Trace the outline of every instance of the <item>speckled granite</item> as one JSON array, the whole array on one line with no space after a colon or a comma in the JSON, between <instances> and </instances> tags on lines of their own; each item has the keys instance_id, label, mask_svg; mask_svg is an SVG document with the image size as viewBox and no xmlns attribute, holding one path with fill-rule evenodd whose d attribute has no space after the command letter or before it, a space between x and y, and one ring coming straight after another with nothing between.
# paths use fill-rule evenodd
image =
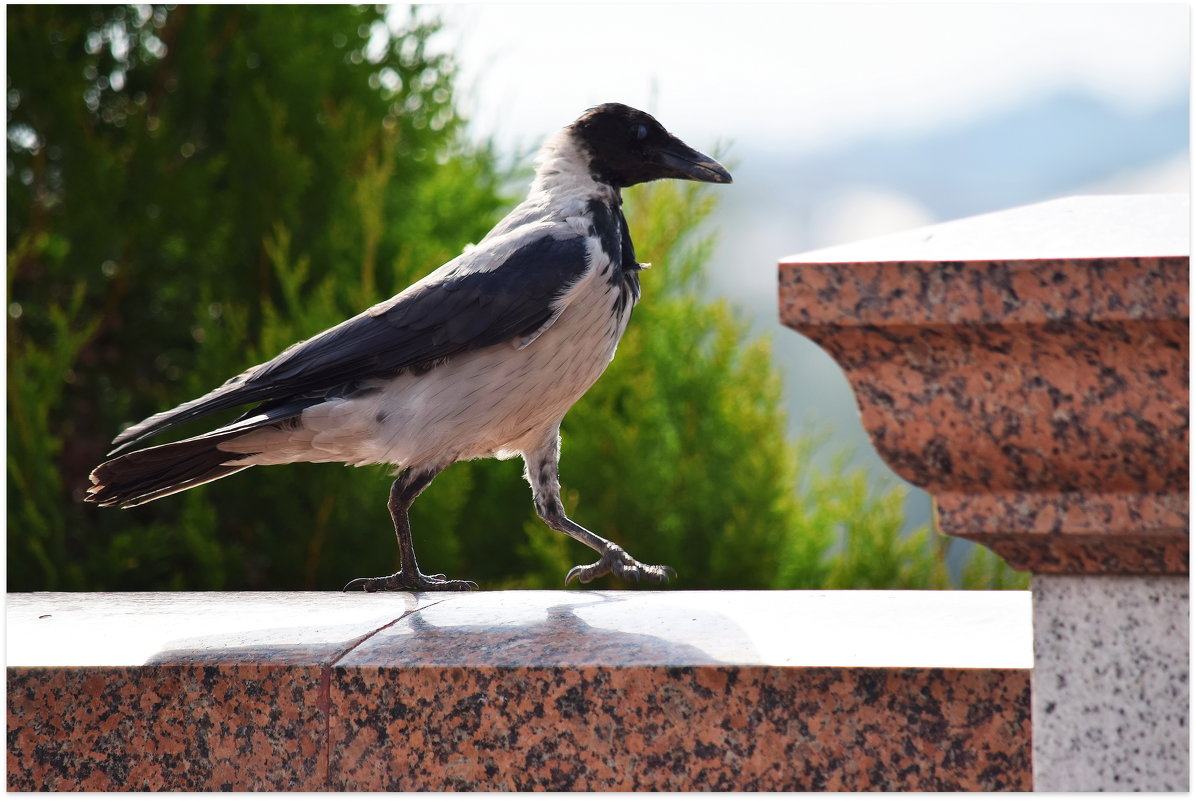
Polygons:
<instances>
[{"instance_id":1,"label":"speckled granite","mask_svg":"<svg viewBox=\"0 0 1196 801\"><path fill-rule=\"evenodd\" d=\"M1029 789L1029 690L1023 670L730 667L688 668L349 668L338 672L334 680L332 772L345 790L635 791L640 790L962 790Z\"/></svg>"},{"instance_id":2,"label":"speckled granite","mask_svg":"<svg viewBox=\"0 0 1196 801\"><path fill-rule=\"evenodd\" d=\"M14 791L217 790L321 790L326 784L326 705L321 706L322 680L320 668L241 666L82 667L9 668L7 672L7 790Z\"/></svg>"},{"instance_id":3,"label":"speckled granite","mask_svg":"<svg viewBox=\"0 0 1196 801\"><path fill-rule=\"evenodd\" d=\"M1024 670L1024 594L904 592L659 593L507 592L447 602L412 613L345 655L333 677L331 773L345 790L700 790L1029 789L1028 688ZM884 667L934 664L970 667Z\"/></svg>"},{"instance_id":4,"label":"speckled granite","mask_svg":"<svg viewBox=\"0 0 1196 801\"><path fill-rule=\"evenodd\" d=\"M1189 693L1189 583L1186 576L1035 576L1033 584L1036 662L1033 680L1034 787L1040 791L1187 791L1189 787L1190 708Z\"/></svg>"},{"instance_id":5,"label":"speckled granite","mask_svg":"<svg viewBox=\"0 0 1196 801\"><path fill-rule=\"evenodd\" d=\"M427 595L245 594L8 595L8 788L12 790L757 789L1027 789L1030 783L1029 726L1030 609L1028 593L806 592L507 592ZM73 666L96 657L109 666Z\"/></svg>"},{"instance_id":6,"label":"speckled granite","mask_svg":"<svg viewBox=\"0 0 1196 801\"><path fill-rule=\"evenodd\" d=\"M6 596L7 718L7 789L16 791L211 790L321 790L327 786L328 693L331 667L340 656L403 614L437 603L444 595L349 595L338 593L33 593Z\"/></svg>"},{"instance_id":7,"label":"speckled granite","mask_svg":"<svg viewBox=\"0 0 1196 801\"><path fill-rule=\"evenodd\" d=\"M881 456L904 478L934 494L941 531L985 543L1016 567L1042 573L1188 573L1188 288L1187 199L1181 196L1070 198L788 258L780 264L781 321L814 340L837 360L854 386L864 425Z\"/></svg>"}]
</instances>

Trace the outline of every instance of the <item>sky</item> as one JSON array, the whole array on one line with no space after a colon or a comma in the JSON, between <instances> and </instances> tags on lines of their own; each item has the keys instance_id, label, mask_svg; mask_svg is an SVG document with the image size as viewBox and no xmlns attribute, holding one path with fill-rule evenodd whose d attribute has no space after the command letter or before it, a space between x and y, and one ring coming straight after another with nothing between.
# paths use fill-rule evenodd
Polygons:
<instances>
[{"instance_id":1,"label":"sky","mask_svg":"<svg viewBox=\"0 0 1196 801\"><path fill-rule=\"evenodd\" d=\"M653 112L668 128L700 148L727 141L745 150L812 150L872 131L927 129L1063 86L1080 87L1121 105L1150 105L1187 83L1191 14L1186 4L974 4L578 3L524 4L484 3L431 7L449 24L440 45L456 54L462 66L460 99L477 132L492 136L507 150L527 149L592 105L614 100Z\"/></svg>"}]
</instances>

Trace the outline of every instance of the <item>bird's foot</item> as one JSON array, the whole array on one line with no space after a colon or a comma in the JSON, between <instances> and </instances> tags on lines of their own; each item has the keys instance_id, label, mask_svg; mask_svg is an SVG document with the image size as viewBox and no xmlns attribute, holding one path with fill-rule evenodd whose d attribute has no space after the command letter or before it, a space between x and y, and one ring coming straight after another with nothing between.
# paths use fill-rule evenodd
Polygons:
<instances>
[{"instance_id":1,"label":"bird's foot","mask_svg":"<svg viewBox=\"0 0 1196 801\"><path fill-rule=\"evenodd\" d=\"M478 590L478 585L470 580L448 580L444 574L427 575L417 571L401 571L387 576L355 579L346 584L343 591L361 589L367 592L388 591L453 591Z\"/></svg>"},{"instance_id":2,"label":"bird's foot","mask_svg":"<svg viewBox=\"0 0 1196 801\"><path fill-rule=\"evenodd\" d=\"M643 580L658 584L676 576L676 571L669 566L644 564L635 559L619 546L611 545L605 549L601 559L592 564L575 566L568 573L565 580L566 585L576 578L582 583L587 583L603 575L612 574L627 580L639 581Z\"/></svg>"}]
</instances>

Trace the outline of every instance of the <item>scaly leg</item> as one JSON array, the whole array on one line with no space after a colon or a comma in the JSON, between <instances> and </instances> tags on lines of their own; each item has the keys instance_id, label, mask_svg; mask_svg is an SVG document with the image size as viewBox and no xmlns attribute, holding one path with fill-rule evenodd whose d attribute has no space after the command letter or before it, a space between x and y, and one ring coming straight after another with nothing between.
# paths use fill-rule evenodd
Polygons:
<instances>
[{"instance_id":1,"label":"scaly leg","mask_svg":"<svg viewBox=\"0 0 1196 801\"><path fill-rule=\"evenodd\" d=\"M675 576L677 572L669 566L644 564L633 558L621 547L597 535L574 522L565 515L561 501L558 467L560 446L559 429L555 427L539 447L523 454L526 466L525 475L532 488L536 512L548 526L585 544L602 555L596 563L575 566L567 574L565 584L577 577L583 584L606 574L613 574L624 579L637 581L642 580L659 583Z\"/></svg>"},{"instance_id":2,"label":"scaly leg","mask_svg":"<svg viewBox=\"0 0 1196 801\"><path fill-rule=\"evenodd\" d=\"M368 592L387 590L443 591L477 589L477 584L471 581L446 579L444 574L424 575L419 569L414 550L408 511L417 496L429 485L441 469L424 467L409 469L396 479L391 488L388 505L400 551L401 567L399 571L389 576L354 579L345 586L344 591L361 588Z\"/></svg>"}]
</instances>

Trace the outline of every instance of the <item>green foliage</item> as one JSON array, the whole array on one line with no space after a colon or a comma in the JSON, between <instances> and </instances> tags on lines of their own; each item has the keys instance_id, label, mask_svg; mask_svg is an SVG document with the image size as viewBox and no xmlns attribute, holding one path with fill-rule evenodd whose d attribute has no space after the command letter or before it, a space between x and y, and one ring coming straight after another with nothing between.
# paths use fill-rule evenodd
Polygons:
<instances>
[{"instance_id":1,"label":"green foliage","mask_svg":"<svg viewBox=\"0 0 1196 801\"><path fill-rule=\"evenodd\" d=\"M98 321L82 316L83 286L77 283L66 309L54 306L47 312L50 337L47 347L35 347L12 336L15 319L9 325L10 363L19 365L19 373L11 374L7 383L9 504L10 521L19 521L19 527L10 526L10 542L16 539L24 543L28 559L54 584L70 579L62 573L71 572L70 578L77 578L79 566L61 562L58 557L63 550L67 517L62 504L63 482L54 462L37 456L47 451L62 452L65 442L76 433L68 421L51 421L50 409L59 404L73 376L71 368L84 345L94 333ZM21 247L9 257L9 274L11 278L13 261L27 251Z\"/></svg>"},{"instance_id":2,"label":"green foliage","mask_svg":"<svg viewBox=\"0 0 1196 801\"><path fill-rule=\"evenodd\" d=\"M435 26L413 15L400 33L389 33L374 7L121 7L16 6L8 8L8 273L8 580L10 589L328 589L358 575L391 572L398 560L384 501L390 479L385 469L302 464L258 469L126 512L81 504L88 474L122 426L187 399L406 286L481 237L508 203L492 151L465 141L452 102L453 64L424 47ZM628 214L641 258L657 264L642 274L644 299L609 371L565 420L562 471L566 506L575 519L646 559L675 565L680 587L949 587L943 544L926 530L902 538L901 489L874 488L841 461L822 474L807 468L816 439L788 442L768 342L748 340L745 326L726 305L700 299L702 274L713 241L694 232L712 209L717 189L664 182L628 192ZM438 478L411 511L422 567L495 587L559 587L566 569L595 555L536 520L518 461L455 464ZM1018 580L983 552L963 571L963 586L1010 586ZM176 432L183 437L223 421L206 419Z\"/></svg>"}]
</instances>

